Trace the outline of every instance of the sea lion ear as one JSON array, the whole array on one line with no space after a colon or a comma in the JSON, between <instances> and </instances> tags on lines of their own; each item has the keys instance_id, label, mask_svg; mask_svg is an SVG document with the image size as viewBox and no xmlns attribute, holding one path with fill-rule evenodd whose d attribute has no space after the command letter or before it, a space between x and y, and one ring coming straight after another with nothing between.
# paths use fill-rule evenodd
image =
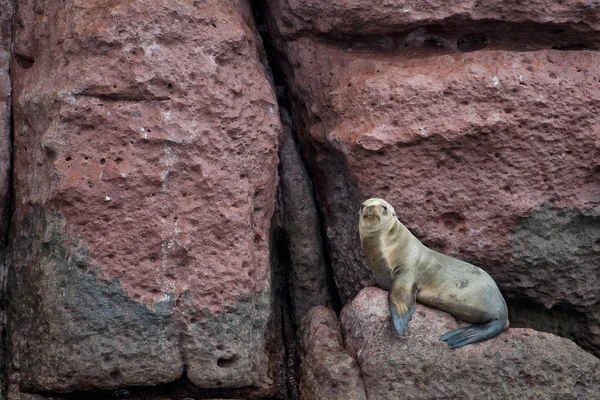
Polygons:
<instances>
[{"instance_id":1,"label":"sea lion ear","mask_svg":"<svg viewBox=\"0 0 600 400\"><path fill-rule=\"evenodd\" d=\"M396 217L396 214L394 210L392 213L392 216Z\"/></svg>"}]
</instances>

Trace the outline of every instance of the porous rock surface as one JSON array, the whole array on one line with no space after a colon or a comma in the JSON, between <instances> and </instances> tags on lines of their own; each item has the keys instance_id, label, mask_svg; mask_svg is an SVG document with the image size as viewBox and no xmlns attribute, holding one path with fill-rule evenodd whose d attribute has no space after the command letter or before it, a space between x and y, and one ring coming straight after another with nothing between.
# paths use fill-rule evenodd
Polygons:
<instances>
[{"instance_id":1,"label":"porous rock surface","mask_svg":"<svg viewBox=\"0 0 600 400\"><path fill-rule=\"evenodd\" d=\"M305 6L291 7L291 3L282 0L272 3L269 30L284 60L282 66L294 100L294 118L316 188L317 200L324 216L327 244L342 302L347 302L373 281L359 245L356 213L361 202L370 197L383 197L396 208L399 219L429 247L481 266L495 278L508 301L515 300L538 304L542 308L563 307L579 315L569 335L581 345L600 355L600 322L598 316L600 288L596 283L600 275L600 112L600 74L596 67L600 61L597 35L599 10L579 2L562 3L556 13L544 14L547 2L513 6L501 1L502 11L489 23L478 26L484 6L459 3L440 8L425 22L410 13L391 12L386 19L377 18L396 6L388 2L340 2L328 3L302 2ZM537 20L538 34L529 36L530 24L523 21ZM459 44L458 34L471 35ZM509 30L499 22L511 22ZM295 11L283 13L287 6Z\"/></svg>"},{"instance_id":2,"label":"porous rock surface","mask_svg":"<svg viewBox=\"0 0 600 400\"><path fill-rule=\"evenodd\" d=\"M352 399L359 400L367 398L356 360L348 354L344 348L340 326L337 316L332 310L322 306L316 306L310 310L303 320L300 328L301 336L301 375L300 384L301 396L302 400Z\"/></svg>"},{"instance_id":3,"label":"porous rock surface","mask_svg":"<svg viewBox=\"0 0 600 400\"><path fill-rule=\"evenodd\" d=\"M456 29L462 25L466 28L478 24L530 24L539 29L550 23L555 25L554 30L563 35L565 27L572 27L578 32L597 36L600 29L600 14L594 2L571 0L558 2L545 0L538 1L490 0L462 0L451 2L436 0L399 1L377 0L335 0L331 1L309 0L278 0L270 3L274 11L279 30L287 36L314 35L337 37L355 37L395 35L413 29L426 26L436 26L437 30L451 26Z\"/></svg>"},{"instance_id":4,"label":"porous rock surface","mask_svg":"<svg viewBox=\"0 0 600 400\"><path fill-rule=\"evenodd\" d=\"M13 70L15 138L14 158L16 206L12 231L14 258L10 276L12 351L21 380L20 389L26 392L62 392L159 384L175 381L186 371L187 379L201 388L245 389L248 397L272 394L266 333L271 311L268 233L276 184L278 143L280 126L275 96L264 71L248 2L233 1L68 2L42 1L17 1Z\"/></svg>"},{"instance_id":5,"label":"porous rock surface","mask_svg":"<svg viewBox=\"0 0 600 400\"><path fill-rule=\"evenodd\" d=\"M9 221L9 178L11 158L11 139L10 135L11 113L11 98L10 63L12 36L12 25L13 5L11 0L0 0L0 399L4 398L4 384L6 360L4 344L6 317L6 279L7 275L6 252L6 237Z\"/></svg>"},{"instance_id":6,"label":"porous rock surface","mask_svg":"<svg viewBox=\"0 0 600 400\"><path fill-rule=\"evenodd\" d=\"M570 340L530 329L512 328L496 337L483 342L453 350L438 338L446 332L467 325L458 321L449 314L418 304L415 313L409 323L404 337L399 336L391 323L387 306L387 292L370 286L362 290L355 299L344 307L340 317L346 348L357 359L368 398L383 399L432 399L436 398L487 399L505 399L509 398L530 399L596 399L600 390L600 360L580 348Z\"/></svg>"},{"instance_id":7,"label":"porous rock surface","mask_svg":"<svg viewBox=\"0 0 600 400\"><path fill-rule=\"evenodd\" d=\"M311 308L320 305L331 307L332 302L328 287L319 220L311 181L301 159L300 155L290 129L284 126L280 149L280 186L283 211L282 216L282 228L286 231L289 255L290 285L290 294L295 317L298 324Z\"/></svg>"}]
</instances>

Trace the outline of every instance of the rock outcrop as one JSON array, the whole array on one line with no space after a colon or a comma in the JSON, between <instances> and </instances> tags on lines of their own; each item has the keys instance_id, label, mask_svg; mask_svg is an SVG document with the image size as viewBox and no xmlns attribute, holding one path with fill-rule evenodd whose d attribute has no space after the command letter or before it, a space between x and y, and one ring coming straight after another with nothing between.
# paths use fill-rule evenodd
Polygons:
<instances>
[{"instance_id":1,"label":"rock outcrop","mask_svg":"<svg viewBox=\"0 0 600 400\"><path fill-rule=\"evenodd\" d=\"M10 275L12 349L23 392L64 392L162 384L184 378L200 388L240 390L248 397L274 394L267 348L267 325L271 315L268 235L277 181L278 143L281 128L275 96L264 69L249 3L234 1L60 2L50 1L17 1L13 70L15 135L14 148L16 206L12 228L13 262Z\"/></svg>"},{"instance_id":2,"label":"rock outcrop","mask_svg":"<svg viewBox=\"0 0 600 400\"><path fill-rule=\"evenodd\" d=\"M424 1L306 0L104 1L0 0L0 400L122 397L146 399L215 398L347 399L432 398L594 398L599 391L600 320L600 24L600 8L592 1ZM374 284L358 239L357 214L361 201L381 196L393 204L401 221L427 246L482 267L494 277L508 302L512 329L493 340L454 351L438 340L441 334L461 325L447 314L419 305L404 337L398 337L391 325L384 291L366 287ZM571 340L516 326L526 326L565 336ZM338 319L334 311L349 302Z\"/></svg>"},{"instance_id":3,"label":"rock outcrop","mask_svg":"<svg viewBox=\"0 0 600 400\"><path fill-rule=\"evenodd\" d=\"M333 311L323 306L315 306L304 318L301 327L301 378L300 382L301 398L305 400L349 399L362 400L367 399L359 367L355 359L348 354L344 349L341 330L337 316Z\"/></svg>"},{"instance_id":4,"label":"rock outcrop","mask_svg":"<svg viewBox=\"0 0 600 400\"><path fill-rule=\"evenodd\" d=\"M280 186L283 211L282 216L282 227L287 237L287 243L289 255L289 268L290 293L294 315L297 323L305 316L310 309L318 305L332 307L331 295L328 290L328 278L326 274L327 269L323 253L320 222L317 211L311 182L303 164L298 150L290 129L286 127L283 131L280 152Z\"/></svg>"},{"instance_id":5,"label":"rock outcrop","mask_svg":"<svg viewBox=\"0 0 600 400\"><path fill-rule=\"evenodd\" d=\"M528 329L513 328L490 340L453 350L438 338L444 333L465 325L446 313L418 304L404 337L398 336L391 323L387 303L387 292L371 287L362 290L356 298L343 309L340 318L345 344L345 351L341 346L337 330L339 326L334 315L321 307L312 310L303 323L306 338L310 337L310 344L304 344L306 351L303 376L319 375L319 379L304 380L304 393L323 393L325 388L331 390L329 397L309 396L305 398L360 398L359 394L347 397L333 391L364 387L367 398L382 399L432 399L436 398L493 399L567 399L596 398L600 392L600 360L581 349L570 340ZM353 358L359 363L360 375L355 371L354 364L347 358Z\"/></svg>"},{"instance_id":6,"label":"rock outcrop","mask_svg":"<svg viewBox=\"0 0 600 400\"><path fill-rule=\"evenodd\" d=\"M598 43L600 9L581 3L529 3L516 6L511 2L480 4L460 2L429 12L428 3L420 2L401 7L387 2L300 2L281 0L270 3L271 23L268 27L283 60L282 66L292 97L294 120L316 188L319 206L323 213L330 259L343 303L351 300L361 288L373 282L359 246L356 215L360 203L368 197L383 197L393 204L401 221L430 247L481 266L495 278L508 301L523 301L548 310L559 306L580 316L568 334L581 345L600 355L600 322L598 316L600 289L595 283L600 273L600 140L600 113L600 74L595 66L600 62Z\"/></svg>"}]
</instances>

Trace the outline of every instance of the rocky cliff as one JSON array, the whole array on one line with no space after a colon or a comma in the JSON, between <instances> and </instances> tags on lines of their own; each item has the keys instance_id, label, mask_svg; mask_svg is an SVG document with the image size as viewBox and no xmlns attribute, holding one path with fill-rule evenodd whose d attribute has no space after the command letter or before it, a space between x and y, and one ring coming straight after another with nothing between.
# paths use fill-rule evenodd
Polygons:
<instances>
[{"instance_id":1,"label":"rocky cliff","mask_svg":"<svg viewBox=\"0 0 600 400\"><path fill-rule=\"evenodd\" d=\"M600 127L600 8L593 2L437 1L185 0L155 1L0 0L0 399L23 400L129 398L151 399L218 398L283 399L438 398L506 398L520 393L529 398L594 398L600 391ZM402 339L393 334L383 292L373 285L357 235L358 205L368 197L384 197L394 205L402 222L428 246L482 267L495 278L509 305L512 330L487 342L451 352L437 337L458 324L446 314L420 306Z\"/></svg>"}]
</instances>

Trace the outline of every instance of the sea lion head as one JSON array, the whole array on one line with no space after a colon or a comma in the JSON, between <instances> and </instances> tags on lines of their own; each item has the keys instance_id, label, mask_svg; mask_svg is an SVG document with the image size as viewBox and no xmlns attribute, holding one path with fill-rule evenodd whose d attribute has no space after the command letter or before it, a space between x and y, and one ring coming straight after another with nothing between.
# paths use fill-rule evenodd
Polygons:
<instances>
[{"instance_id":1,"label":"sea lion head","mask_svg":"<svg viewBox=\"0 0 600 400\"><path fill-rule=\"evenodd\" d=\"M396 214L393 208L389 203L382 199L376 198L370 198L362 203L359 215L359 227L361 231L377 231L386 227L396 219Z\"/></svg>"}]
</instances>

